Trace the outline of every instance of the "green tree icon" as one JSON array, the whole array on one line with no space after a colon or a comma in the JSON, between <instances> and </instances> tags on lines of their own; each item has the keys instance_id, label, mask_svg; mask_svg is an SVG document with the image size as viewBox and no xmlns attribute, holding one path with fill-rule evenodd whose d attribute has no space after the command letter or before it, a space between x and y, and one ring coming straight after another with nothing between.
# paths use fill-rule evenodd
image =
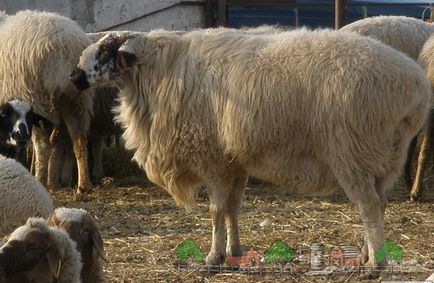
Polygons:
<instances>
[{"instance_id":1,"label":"green tree icon","mask_svg":"<svg viewBox=\"0 0 434 283\"><path fill-rule=\"evenodd\" d=\"M294 256L294 251L286 244L281 240L276 240L264 253L264 255L266 263L270 264L275 262L277 263L284 264L292 260Z\"/></svg>"},{"instance_id":2,"label":"green tree icon","mask_svg":"<svg viewBox=\"0 0 434 283\"><path fill-rule=\"evenodd\" d=\"M387 256L391 259L397 261L401 260L404 255L403 247L399 245L395 242L391 240L386 240L380 249L375 252L375 259L377 263L383 262L386 256Z\"/></svg>"},{"instance_id":3,"label":"green tree icon","mask_svg":"<svg viewBox=\"0 0 434 283\"><path fill-rule=\"evenodd\" d=\"M202 251L201 250L192 239L187 239L178 245L175 252L178 259L182 260L186 260L192 257L194 260L198 261L202 261L204 256Z\"/></svg>"}]
</instances>

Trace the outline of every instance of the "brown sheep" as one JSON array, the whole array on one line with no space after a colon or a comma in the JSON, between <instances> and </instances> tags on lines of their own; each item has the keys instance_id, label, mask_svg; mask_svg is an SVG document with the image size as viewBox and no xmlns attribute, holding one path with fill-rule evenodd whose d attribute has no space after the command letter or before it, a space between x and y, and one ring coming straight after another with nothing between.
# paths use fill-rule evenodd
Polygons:
<instances>
[{"instance_id":1,"label":"brown sheep","mask_svg":"<svg viewBox=\"0 0 434 283\"><path fill-rule=\"evenodd\" d=\"M6 243L0 247L0 274L6 282L12 282L29 283L33 282L44 283L80 283L80 272L81 268L80 255L77 251L75 243L63 232L56 228L47 226L46 222L41 218L29 218L26 224L18 228L10 234Z\"/></svg>"},{"instance_id":2,"label":"brown sheep","mask_svg":"<svg viewBox=\"0 0 434 283\"><path fill-rule=\"evenodd\" d=\"M61 230L66 232L77 245L77 249L80 253L82 262L81 279L83 283L97 283L106 282L102 267L102 260L106 261L106 257L101 236L96 221L89 213L82 209L68 208L61 207L63 208L57 208L47 220L47 224L56 227Z\"/></svg>"}]
</instances>

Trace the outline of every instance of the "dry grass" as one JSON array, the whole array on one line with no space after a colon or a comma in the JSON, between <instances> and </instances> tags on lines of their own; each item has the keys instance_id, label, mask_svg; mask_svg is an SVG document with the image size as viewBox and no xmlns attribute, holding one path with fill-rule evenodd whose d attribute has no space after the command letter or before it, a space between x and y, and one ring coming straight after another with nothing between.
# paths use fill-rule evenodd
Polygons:
<instances>
[{"instance_id":1,"label":"dry grass","mask_svg":"<svg viewBox=\"0 0 434 283\"><path fill-rule=\"evenodd\" d=\"M207 207L207 197L200 197L196 207L191 214L176 206L170 197L163 189L157 188L144 181L144 174L142 173L134 179L142 179L141 185L133 185L123 182L114 182L110 179L105 180L105 185L95 190L84 203L72 201L73 195L71 190L65 189L55 192L54 197L57 205L62 206L85 208L97 217L101 228L109 261L105 269L109 282L281 282L356 282L360 280L357 274L341 276L324 277L256 275L230 274L210 274L178 269L173 265L176 245L187 238L191 238L206 252L210 249L211 222ZM287 190L261 186L247 189L240 217L241 240L247 249L253 248L262 253L274 240L281 239L296 249L308 247L312 242L322 242L327 245L346 243L361 246L363 241L361 221L356 207L348 202L341 193L325 198L317 198L294 196ZM434 191L427 189L424 196L425 202L417 204L408 203L407 192L398 186L390 194L386 217L386 237L395 240L403 246L405 251L405 260L412 260L412 264L420 267L421 274L400 275L393 279L426 279L434 270ZM266 229L260 229L259 224L268 217L274 223Z\"/></svg>"}]
</instances>

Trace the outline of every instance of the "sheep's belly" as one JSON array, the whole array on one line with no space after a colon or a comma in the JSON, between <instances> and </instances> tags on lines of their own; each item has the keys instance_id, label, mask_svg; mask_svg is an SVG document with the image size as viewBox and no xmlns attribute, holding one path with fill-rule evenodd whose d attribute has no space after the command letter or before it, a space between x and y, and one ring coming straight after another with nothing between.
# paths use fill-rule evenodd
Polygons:
<instances>
[{"instance_id":1,"label":"sheep's belly","mask_svg":"<svg viewBox=\"0 0 434 283\"><path fill-rule=\"evenodd\" d=\"M287 159L281 156L277 156L274 158L271 156L258 160L247 162L245 167L249 175L270 182L276 186L294 189L304 194L326 195L334 192L337 187L337 181L329 166L326 164L310 156L303 155L297 158Z\"/></svg>"}]
</instances>

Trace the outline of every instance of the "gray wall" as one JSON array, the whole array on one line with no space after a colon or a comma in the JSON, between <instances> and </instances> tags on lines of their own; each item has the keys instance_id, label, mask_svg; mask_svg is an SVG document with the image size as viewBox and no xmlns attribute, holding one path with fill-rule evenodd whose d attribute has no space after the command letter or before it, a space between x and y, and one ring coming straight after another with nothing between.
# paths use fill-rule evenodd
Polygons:
<instances>
[{"instance_id":1,"label":"gray wall","mask_svg":"<svg viewBox=\"0 0 434 283\"><path fill-rule=\"evenodd\" d=\"M20 10L27 9L56 12L77 21L82 28L88 32L94 32L108 29L117 30L134 30L147 31L158 28L183 30L203 27L205 22L204 13L204 9L202 5L192 5L191 2L199 4L203 4L204 0L197 0L189 1L183 5L176 5L183 1L177 0L0 0L0 10L4 10L8 14L14 14Z\"/></svg>"}]
</instances>

